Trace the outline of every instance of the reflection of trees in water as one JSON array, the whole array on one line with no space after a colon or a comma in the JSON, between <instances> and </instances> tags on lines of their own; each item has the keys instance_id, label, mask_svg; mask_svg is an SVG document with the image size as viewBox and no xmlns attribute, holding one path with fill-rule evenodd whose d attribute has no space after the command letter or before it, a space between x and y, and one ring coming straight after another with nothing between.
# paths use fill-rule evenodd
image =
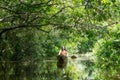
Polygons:
<instances>
[{"instance_id":1,"label":"reflection of trees in water","mask_svg":"<svg viewBox=\"0 0 120 80\"><path fill-rule=\"evenodd\" d=\"M0 76L1 80L56 80L56 78L60 79L62 76L62 71L57 69L56 62L57 61L53 62L39 61L32 62L28 61L21 62L17 61L19 62L15 61L17 62L12 61L14 62L7 61L9 62L1 62L0 70L1 72L0 71Z\"/></svg>"},{"instance_id":2,"label":"reflection of trees in water","mask_svg":"<svg viewBox=\"0 0 120 80\"><path fill-rule=\"evenodd\" d=\"M86 70L88 71L88 77L92 76L94 69L94 63L88 60L85 62L86 67L87 66Z\"/></svg>"},{"instance_id":3,"label":"reflection of trees in water","mask_svg":"<svg viewBox=\"0 0 120 80\"><path fill-rule=\"evenodd\" d=\"M39 62L5 62L3 66L2 64L0 67L1 72L0 73L0 78L3 80L21 80L28 79L26 80L36 79L34 80L38 79L39 80L40 78L42 79L46 78L44 79L50 78L48 79L52 78L53 75L55 75L55 63L47 63L40 61L41 62L37 61ZM3 63L2 61L1 64Z\"/></svg>"},{"instance_id":4,"label":"reflection of trees in water","mask_svg":"<svg viewBox=\"0 0 120 80\"><path fill-rule=\"evenodd\" d=\"M1 73L0 71L0 76L1 80L80 80L80 79L84 80L86 78L83 78L82 73L83 72L76 68L76 65L78 65L82 63L82 64L87 66L84 71L86 71L86 72L88 75L89 76L91 75L93 70L92 66L95 65L92 62L88 61L82 62L78 64L76 62L74 66L72 63L69 63L67 67L65 69L65 73L62 72L62 70L57 68L57 61L55 60L50 61L48 60L37 60L39 61L35 60L37 61L20 61L16 62L18 61L14 62L15 61L11 62L13 61L9 62L11 61L5 62L1 62L0 69Z\"/></svg>"}]
</instances>

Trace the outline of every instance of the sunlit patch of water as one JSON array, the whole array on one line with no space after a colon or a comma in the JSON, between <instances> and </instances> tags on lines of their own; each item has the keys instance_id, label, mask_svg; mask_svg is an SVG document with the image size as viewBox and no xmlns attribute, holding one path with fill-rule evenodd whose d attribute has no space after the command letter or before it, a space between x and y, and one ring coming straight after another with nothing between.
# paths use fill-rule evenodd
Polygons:
<instances>
[{"instance_id":1,"label":"sunlit patch of water","mask_svg":"<svg viewBox=\"0 0 120 80\"><path fill-rule=\"evenodd\" d=\"M70 60L70 64L69 65L73 64L76 68L77 70L78 71L79 71L80 80L93 80L94 78L94 74L93 76L94 71L93 66L94 63L92 59L93 59L93 54L92 53L88 53L86 54L75 54L77 55L74 55L78 57L75 59L68 59Z\"/></svg>"}]
</instances>

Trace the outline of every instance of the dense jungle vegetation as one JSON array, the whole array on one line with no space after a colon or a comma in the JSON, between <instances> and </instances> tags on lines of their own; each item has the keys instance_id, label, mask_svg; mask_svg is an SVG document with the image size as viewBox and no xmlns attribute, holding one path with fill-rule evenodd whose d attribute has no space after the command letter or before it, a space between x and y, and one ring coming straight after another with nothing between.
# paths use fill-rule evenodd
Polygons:
<instances>
[{"instance_id":1,"label":"dense jungle vegetation","mask_svg":"<svg viewBox=\"0 0 120 80\"><path fill-rule=\"evenodd\" d=\"M0 0L0 76L2 80L14 80L12 79L19 80L31 80L30 76L32 76L33 80L54 80L55 73L54 75L54 69L56 69L55 63L51 64L52 63L45 64L47 63L38 62L49 57L55 57L58 53L61 46L65 46L70 54L85 54L88 52L92 52L95 57L94 62L94 69L95 75L94 73L95 80L120 80L120 0ZM67 68L69 78L65 80L78 80L75 76L81 76L76 74L72 75L74 74L70 73L75 71L74 67L69 67ZM49 78L45 78L40 79L40 77L35 75L41 75L49 73ZM27 75L28 75L27 79L22 78ZM8 74L11 75L13 76L8 76Z\"/></svg>"}]
</instances>

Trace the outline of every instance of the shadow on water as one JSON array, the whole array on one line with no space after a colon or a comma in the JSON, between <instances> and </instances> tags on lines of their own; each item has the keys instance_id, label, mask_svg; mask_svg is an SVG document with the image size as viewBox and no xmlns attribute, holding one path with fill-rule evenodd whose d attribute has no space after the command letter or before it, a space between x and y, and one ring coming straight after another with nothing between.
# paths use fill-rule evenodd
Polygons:
<instances>
[{"instance_id":1,"label":"shadow on water","mask_svg":"<svg viewBox=\"0 0 120 80\"><path fill-rule=\"evenodd\" d=\"M1 78L0 80L47 80L51 79L54 80L53 77L54 79L53 75L56 76L56 71L57 67L56 66L56 62L49 62L45 61L41 60L43 61L14 61L0 62L1 66L0 64L0 78Z\"/></svg>"},{"instance_id":2,"label":"shadow on water","mask_svg":"<svg viewBox=\"0 0 120 80\"><path fill-rule=\"evenodd\" d=\"M68 60L68 64L66 68L65 69L65 73L63 73L63 71L61 69L57 68L57 58L50 58L48 59L41 60L27 61L8 61L0 62L0 80L91 80L93 79L88 79L87 75L88 76L91 76L92 74L93 69L91 68L90 67L94 64L89 61L86 61L82 62L78 60L74 60L70 59ZM86 67L87 66L89 67Z\"/></svg>"}]
</instances>

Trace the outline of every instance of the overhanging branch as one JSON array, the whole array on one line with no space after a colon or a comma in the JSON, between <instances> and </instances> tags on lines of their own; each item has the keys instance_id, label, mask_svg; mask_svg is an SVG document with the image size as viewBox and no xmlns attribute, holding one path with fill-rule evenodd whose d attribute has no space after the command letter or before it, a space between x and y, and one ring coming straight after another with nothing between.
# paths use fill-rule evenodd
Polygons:
<instances>
[{"instance_id":1,"label":"overhanging branch","mask_svg":"<svg viewBox=\"0 0 120 80\"><path fill-rule=\"evenodd\" d=\"M29 27L33 28L36 28L44 32L48 33L50 32L42 29L40 29L40 27L50 25L48 24L36 24L28 25L22 24L24 25L18 25L13 27L13 26L6 28L0 28L1 32L0 31L0 36L1 38L2 34L8 31L9 31L22 28L31 28Z\"/></svg>"},{"instance_id":2,"label":"overhanging branch","mask_svg":"<svg viewBox=\"0 0 120 80\"><path fill-rule=\"evenodd\" d=\"M0 6L0 8L10 12L12 12L16 14L21 14L23 13L17 12L15 11L6 7L4 7Z\"/></svg>"},{"instance_id":3,"label":"overhanging branch","mask_svg":"<svg viewBox=\"0 0 120 80\"><path fill-rule=\"evenodd\" d=\"M61 9L51 16L51 18L56 16L57 15L65 9L68 8L73 8L71 6L67 6L62 8Z\"/></svg>"},{"instance_id":4,"label":"overhanging branch","mask_svg":"<svg viewBox=\"0 0 120 80\"><path fill-rule=\"evenodd\" d=\"M0 31L0 36L1 38L2 34L8 31L13 30L19 28L24 28L26 26L24 25L20 25L16 26L7 28L0 28L1 32Z\"/></svg>"},{"instance_id":5,"label":"overhanging branch","mask_svg":"<svg viewBox=\"0 0 120 80\"><path fill-rule=\"evenodd\" d=\"M115 21L117 22L114 22L104 26L105 27L109 27L113 25L118 24L120 23L120 21Z\"/></svg>"},{"instance_id":6,"label":"overhanging branch","mask_svg":"<svg viewBox=\"0 0 120 80\"><path fill-rule=\"evenodd\" d=\"M117 22L112 22L109 24L102 26L92 25L98 28L105 28L110 27L116 24L119 24L120 22L120 21L115 21Z\"/></svg>"}]
</instances>

